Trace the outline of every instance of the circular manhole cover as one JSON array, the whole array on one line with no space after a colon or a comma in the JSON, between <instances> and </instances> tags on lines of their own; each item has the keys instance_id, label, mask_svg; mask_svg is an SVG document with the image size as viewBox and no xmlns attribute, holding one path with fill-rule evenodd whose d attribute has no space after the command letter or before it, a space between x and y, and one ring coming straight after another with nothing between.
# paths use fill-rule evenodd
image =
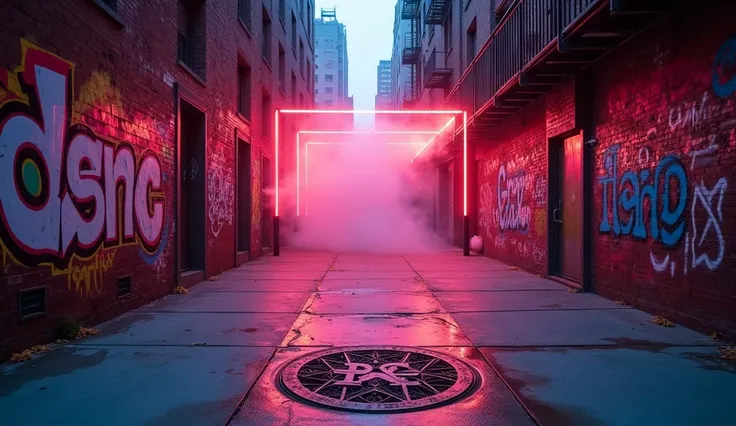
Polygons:
<instances>
[{"instance_id":1,"label":"circular manhole cover","mask_svg":"<svg viewBox=\"0 0 736 426\"><path fill-rule=\"evenodd\" d=\"M417 348L387 346L336 348L311 353L290 362L279 373L279 384L284 392L301 400L329 408L352 411L371 412L398 412L425 409L453 402L469 394L478 382L477 372L465 362L446 354Z\"/></svg>"}]
</instances>

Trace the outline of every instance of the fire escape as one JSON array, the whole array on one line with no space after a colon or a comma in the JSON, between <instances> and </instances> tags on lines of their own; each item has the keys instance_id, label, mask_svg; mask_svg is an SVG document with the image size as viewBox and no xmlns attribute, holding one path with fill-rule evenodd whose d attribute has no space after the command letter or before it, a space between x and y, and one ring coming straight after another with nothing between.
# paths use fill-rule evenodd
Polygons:
<instances>
[{"instance_id":1,"label":"fire escape","mask_svg":"<svg viewBox=\"0 0 736 426\"><path fill-rule=\"evenodd\" d=\"M409 32L405 33L404 38L404 45L402 53L402 65L409 67L409 74L407 79L404 83L402 104L406 107L413 106L418 100L419 94L419 90L417 78L417 69L419 61L420 46L418 22L419 14L419 4L420 0L403 0L401 19L409 21Z\"/></svg>"},{"instance_id":2,"label":"fire escape","mask_svg":"<svg viewBox=\"0 0 736 426\"><path fill-rule=\"evenodd\" d=\"M423 82L424 88L430 89L439 88L446 88L450 85L453 69L447 65L447 52L441 51L433 51L424 66L423 75ZM448 10L451 5L451 0L429 0L425 21L429 25L441 25L444 23Z\"/></svg>"}]
</instances>

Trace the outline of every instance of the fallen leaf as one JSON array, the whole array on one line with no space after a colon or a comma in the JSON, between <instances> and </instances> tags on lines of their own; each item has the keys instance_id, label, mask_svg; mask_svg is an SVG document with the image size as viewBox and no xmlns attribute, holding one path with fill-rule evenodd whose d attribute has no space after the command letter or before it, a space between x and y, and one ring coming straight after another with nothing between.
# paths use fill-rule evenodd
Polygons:
<instances>
[{"instance_id":1,"label":"fallen leaf","mask_svg":"<svg viewBox=\"0 0 736 426\"><path fill-rule=\"evenodd\" d=\"M180 285L177 285L173 290L173 292L174 294L187 295L189 290Z\"/></svg>"},{"instance_id":2,"label":"fallen leaf","mask_svg":"<svg viewBox=\"0 0 736 426\"><path fill-rule=\"evenodd\" d=\"M655 317L652 320L653 323L664 327L673 327L676 325L675 324L667 319L660 315Z\"/></svg>"},{"instance_id":3,"label":"fallen leaf","mask_svg":"<svg viewBox=\"0 0 736 426\"><path fill-rule=\"evenodd\" d=\"M720 347L719 350L721 353L723 358L730 361L736 361L736 347L732 346L728 346L730 347Z\"/></svg>"}]
</instances>

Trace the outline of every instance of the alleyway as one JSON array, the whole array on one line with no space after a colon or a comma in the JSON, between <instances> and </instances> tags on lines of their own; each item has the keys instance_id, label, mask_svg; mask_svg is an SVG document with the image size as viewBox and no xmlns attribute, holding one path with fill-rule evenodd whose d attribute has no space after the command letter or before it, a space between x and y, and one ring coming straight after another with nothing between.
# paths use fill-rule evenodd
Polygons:
<instances>
[{"instance_id":1,"label":"alleyway","mask_svg":"<svg viewBox=\"0 0 736 426\"><path fill-rule=\"evenodd\" d=\"M455 250L433 255L398 256L294 252L285 249L281 257L266 257L220 275L219 280L201 283L185 295L172 295L103 325L101 334L16 365L4 365L0 379L0 410L5 426L24 426L60 424L89 425L327 425L534 425L531 415L543 425L587 426L604 425L729 425L736 416L736 369L720 360L716 344L704 336L680 327L666 328L652 324L650 316L591 294L571 294L565 287L479 256L463 257ZM283 364L309 352L335 346L400 345L450 354L473 366L481 380L472 393L447 406L400 414L360 414L331 410L297 402L276 389L277 373Z\"/></svg>"}]
</instances>

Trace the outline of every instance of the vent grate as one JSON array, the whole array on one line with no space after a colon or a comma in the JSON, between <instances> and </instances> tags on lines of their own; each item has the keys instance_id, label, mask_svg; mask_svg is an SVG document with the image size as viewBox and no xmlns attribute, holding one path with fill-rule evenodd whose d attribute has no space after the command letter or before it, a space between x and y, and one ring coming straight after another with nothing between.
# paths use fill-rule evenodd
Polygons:
<instances>
[{"instance_id":1,"label":"vent grate","mask_svg":"<svg viewBox=\"0 0 736 426\"><path fill-rule=\"evenodd\" d=\"M47 304L47 287L45 286L38 287L22 290L19 291L19 312L20 320L25 320L46 314Z\"/></svg>"},{"instance_id":2,"label":"vent grate","mask_svg":"<svg viewBox=\"0 0 736 426\"><path fill-rule=\"evenodd\" d=\"M132 292L132 281L131 276L127 276L123 277L119 277L117 281L117 291L118 297L122 297L130 295Z\"/></svg>"}]
</instances>

